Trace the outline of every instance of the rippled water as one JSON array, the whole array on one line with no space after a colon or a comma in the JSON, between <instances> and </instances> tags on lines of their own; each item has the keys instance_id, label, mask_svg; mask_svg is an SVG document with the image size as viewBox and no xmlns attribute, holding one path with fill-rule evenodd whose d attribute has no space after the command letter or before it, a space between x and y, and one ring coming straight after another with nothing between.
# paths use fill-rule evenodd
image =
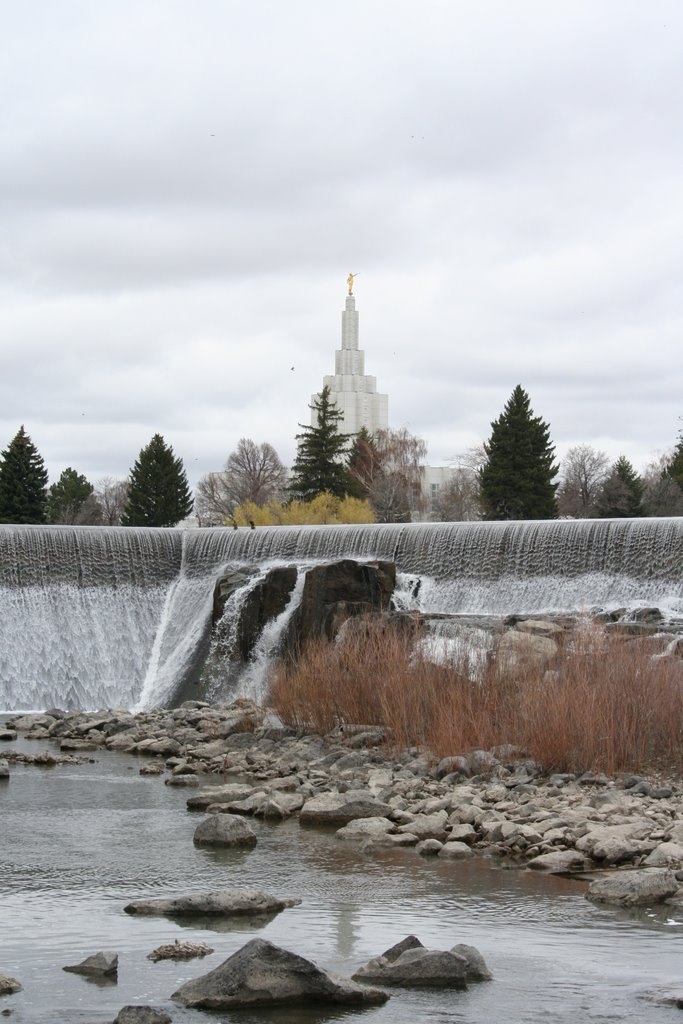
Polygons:
<instances>
[{"instance_id":1,"label":"rippled water","mask_svg":"<svg viewBox=\"0 0 683 1024\"><path fill-rule=\"evenodd\" d=\"M112 1020L122 1005L134 1002L166 1006L174 1021L213 1022L220 1018L170 1005L169 996L181 983L213 968L257 934L346 974L411 932L429 946L447 948L462 941L480 948L495 978L463 992L415 992L397 989L384 1007L361 1011L253 1011L229 1017L247 1024L265 1020L282 1024L334 1020L487 1024L502 1019L517 1024L680 1020L680 1011L644 1001L647 991L677 984L683 950L683 914L668 908L653 913L604 910L585 901L583 883L498 867L483 859L454 864L420 857L412 850L390 850L368 855L335 839L332 832L301 828L296 821L277 824L254 823L260 841L254 850L244 853L194 848L191 835L202 816L186 811L187 790L164 786L162 777L139 777L136 759L104 752L95 764L47 769L16 765L9 783L0 786L0 971L19 978L25 991L0 1000L0 1009L11 1008L14 1022L102 1022ZM121 908L132 899L235 886L260 886L278 895L301 897L303 904L263 922L201 920L183 924L163 918L130 918ZM102 949L119 952L118 984L99 985L60 969ZM145 958L154 947L177 938L205 942L215 948L214 955L187 963L153 963Z\"/></svg>"}]
</instances>

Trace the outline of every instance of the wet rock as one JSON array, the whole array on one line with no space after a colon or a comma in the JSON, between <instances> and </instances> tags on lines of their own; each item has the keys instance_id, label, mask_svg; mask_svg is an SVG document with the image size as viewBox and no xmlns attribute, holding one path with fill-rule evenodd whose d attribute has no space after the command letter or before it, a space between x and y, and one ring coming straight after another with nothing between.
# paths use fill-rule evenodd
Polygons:
<instances>
[{"instance_id":1,"label":"wet rock","mask_svg":"<svg viewBox=\"0 0 683 1024\"><path fill-rule=\"evenodd\" d=\"M2 759L0 762L0 780L9 779L10 775L9 765L6 760Z\"/></svg>"},{"instance_id":2,"label":"wet rock","mask_svg":"<svg viewBox=\"0 0 683 1024\"><path fill-rule=\"evenodd\" d=\"M290 622L287 639L288 648L293 651L301 650L309 640L323 635L331 640L349 618L371 612L387 611L395 585L396 570L394 563L381 561L366 563L346 559L335 563L315 566L307 572L300 603Z\"/></svg>"},{"instance_id":3,"label":"wet rock","mask_svg":"<svg viewBox=\"0 0 683 1024\"><path fill-rule=\"evenodd\" d=\"M174 1001L191 1008L216 1010L255 1006L325 1003L345 1005L380 1004L388 999L387 993L357 985L353 981L330 974L304 958L261 939L255 939L244 946L213 971L180 987L171 997Z\"/></svg>"},{"instance_id":4,"label":"wet rock","mask_svg":"<svg viewBox=\"0 0 683 1024\"><path fill-rule=\"evenodd\" d=\"M416 847L416 852L422 856L435 856L439 854L443 846L443 845L438 839L427 839L418 843Z\"/></svg>"},{"instance_id":5,"label":"wet rock","mask_svg":"<svg viewBox=\"0 0 683 1024\"><path fill-rule=\"evenodd\" d=\"M16 740L18 735L16 730L10 729L0 729L0 742L11 742Z\"/></svg>"},{"instance_id":6,"label":"wet rock","mask_svg":"<svg viewBox=\"0 0 683 1024\"><path fill-rule=\"evenodd\" d=\"M112 977L116 975L118 970L118 955L115 953L101 951L88 957L79 964L62 967L64 971L89 976L93 976Z\"/></svg>"},{"instance_id":7,"label":"wet rock","mask_svg":"<svg viewBox=\"0 0 683 1024\"><path fill-rule=\"evenodd\" d=\"M247 596L240 610L236 631L237 654L244 662L249 658L266 624L280 615L286 608L297 579L297 567L285 566L269 570L263 580L254 586Z\"/></svg>"},{"instance_id":8,"label":"wet rock","mask_svg":"<svg viewBox=\"0 0 683 1024\"><path fill-rule=\"evenodd\" d=\"M0 974L0 996L14 994L22 990L22 985L13 977L2 974Z\"/></svg>"},{"instance_id":9,"label":"wet rock","mask_svg":"<svg viewBox=\"0 0 683 1024\"><path fill-rule=\"evenodd\" d=\"M659 869L648 869L644 870L622 871L594 880L590 885L586 897L594 902L607 903L622 906L633 906L650 905L662 902L671 897L678 891L680 884L673 872Z\"/></svg>"},{"instance_id":10,"label":"wet rock","mask_svg":"<svg viewBox=\"0 0 683 1024\"><path fill-rule=\"evenodd\" d=\"M125 912L132 915L181 916L204 915L217 915L221 916L273 914L302 903L300 899L281 899L261 890L244 888L231 888L200 894L194 894L168 899L148 899L133 902L124 907Z\"/></svg>"},{"instance_id":11,"label":"wet rock","mask_svg":"<svg viewBox=\"0 0 683 1024\"><path fill-rule=\"evenodd\" d=\"M165 1012L156 1008L145 1006L127 1005L120 1010L113 1024L172 1024L172 1018Z\"/></svg>"},{"instance_id":12,"label":"wet rock","mask_svg":"<svg viewBox=\"0 0 683 1024\"><path fill-rule=\"evenodd\" d=\"M366 964L353 975L354 980L372 982L390 986L415 987L431 987L465 989L469 980L488 980L491 976L481 955L473 947L461 946L449 951L427 950L415 936L409 936ZM454 950L466 951L467 955Z\"/></svg>"},{"instance_id":13,"label":"wet rock","mask_svg":"<svg viewBox=\"0 0 683 1024\"><path fill-rule=\"evenodd\" d=\"M177 787L194 788L199 787L199 780L197 775L185 774L181 774L177 775L172 775L165 779L165 785Z\"/></svg>"},{"instance_id":14,"label":"wet rock","mask_svg":"<svg viewBox=\"0 0 683 1024\"><path fill-rule=\"evenodd\" d=\"M202 821L194 832L193 841L195 845L207 845L227 847L254 847L257 842L257 836L248 823L240 816L229 814L215 814Z\"/></svg>"}]
</instances>

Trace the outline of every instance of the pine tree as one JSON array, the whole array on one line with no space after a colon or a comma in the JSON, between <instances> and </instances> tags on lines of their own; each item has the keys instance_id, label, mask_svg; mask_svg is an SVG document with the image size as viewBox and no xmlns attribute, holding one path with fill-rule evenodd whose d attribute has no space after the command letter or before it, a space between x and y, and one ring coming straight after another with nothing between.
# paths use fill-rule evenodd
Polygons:
<instances>
[{"instance_id":1,"label":"pine tree","mask_svg":"<svg viewBox=\"0 0 683 1024\"><path fill-rule=\"evenodd\" d=\"M0 522L23 524L40 524L45 522L46 511L48 474L41 456L22 426L8 446L0 455Z\"/></svg>"},{"instance_id":2,"label":"pine tree","mask_svg":"<svg viewBox=\"0 0 683 1024\"><path fill-rule=\"evenodd\" d=\"M148 445L142 449L130 473L130 487L122 518L123 526L145 526L168 527L175 525L191 513L193 502L182 460L174 456L172 446L167 446L161 434L155 434Z\"/></svg>"},{"instance_id":3,"label":"pine tree","mask_svg":"<svg viewBox=\"0 0 683 1024\"><path fill-rule=\"evenodd\" d=\"M316 426L300 425L303 432L296 435L298 446L296 459L293 467L289 491L293 497L310 502L318 493L327 492L342 499L349 488L344 461L350 435L339 433L338 425L343 416L331 399L329 386L325 386L320 394L309 407L316 415Z\"/></svg>"},{"instance_id":4,"label":"pine tree","mask_svg":"<svg viewBox=\"0 0 683 1024\"><path fill-rule=\"evenodd\" d=\"M48 493L47 512L48 523L75 524L92 524L101 520L101 511L93 494L94 489L84 475L78 473L69 466L62 473L58 481L50 486Z\"/></svg>"},{"instance_id":5,"label":"pine tree","mask_svg":"<svg viewBox=\"0 0 683 1024\"><path fill-rule=\"evenodd\" d=\"M556 518L558 514L555 492L558 485L552 481L560 468L554 461L554 447L550 442L548 425L540 418L533 415L528 394L517 384L499 419L492 422L492 434L484 446L486 460L479 472L484 518L491 520L543 519Z\"/></svg>"},{"instance_id":6,"label":"pine tree","mask_svg":"<svg viewBox=\"0 0 683 1024\"><path fill-rule=\"evenodd\" d=\"M682 433L674 450L673 455L665 471L666 475L675 481L678 486L683 490L683 435Z\"/></svg>"},{"instance_id":7,"label":"pine tree","mask_svg":"<svg viewBox=\"0 0 683 1024\"><path fill-rule=\"evenodd\" d=\"M645 515L643 504L644 486L643 482L635 471L633 466L625 456L620 456L611 468L597 500L597 513L599 518L624 518L639 517Z\"/></svg>"}]
</instances>

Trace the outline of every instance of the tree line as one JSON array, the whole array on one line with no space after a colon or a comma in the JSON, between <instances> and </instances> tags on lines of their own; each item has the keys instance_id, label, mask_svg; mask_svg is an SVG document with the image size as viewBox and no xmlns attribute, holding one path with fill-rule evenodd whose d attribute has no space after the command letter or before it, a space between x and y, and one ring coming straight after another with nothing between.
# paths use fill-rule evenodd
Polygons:
<instances>
[{"instance_id":1,"label":"tree line","mask_svg":"<svg viewBox=\"0 0 683 1024\"><path fill-rule=\"evenodd\" d=\"M457 460L450 478L430 503L422 486L427 450L425 442L405 429L345 434L338 428L342 417L326 386L311 406L313 425L300 425L295 463L289 473L272 445L242 438L221 471L201 477L193 500L182 461L159 433L142 449L126 480L105 477L95 485L69 466L50 487L44 461L23 426L0 455L0 522L84 525L174 526L194 511L201 526L349 522L407 522L416 517L448 521L656 516L683 515L683 434L669 453L658 458L640 476L624 455L612 463L606 454L585 443L570 448L561 466L556 460L548 423L534 414L527 391L517 384L499 417L492 422L489 438Z\"/></svg>"}]
</instances>

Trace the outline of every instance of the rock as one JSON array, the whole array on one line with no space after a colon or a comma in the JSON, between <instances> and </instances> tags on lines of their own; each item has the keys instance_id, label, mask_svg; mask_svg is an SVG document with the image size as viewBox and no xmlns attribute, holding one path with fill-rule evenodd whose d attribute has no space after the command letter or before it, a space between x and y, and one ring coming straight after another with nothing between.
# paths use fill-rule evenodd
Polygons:
<instances>
[{"instance_id":1,"label":"rock","mask_svg":"<svg viewBox=\"0 0 683 1024\"><path fill-rule=\"evenodd\" d=\"M161 1010L152 1007L146 1006L127 1005L120 1010L113 1024L172 1024L172 1019L168 1014Z\"/></svg>"},{"instance_id":2,"label":"rock","mask_svg":"<svg viewBox=\"0 0 683 1024\"><path fill-rule=\"evenodd\" d=\"M662 842L644 859L643 865L650 867L663 867L680 868L683 864L683 845L675 842Z\"/></svg>"},{"instance_id":3,"label":"rock","mask_svg":"<svg viewBox=\"0 0 683 1024\"><path fill-rule=\"evenodd\" d=\"M637 906L654 904L662 902L675 894L680 886L674 872L657 869L646 869L644 870L620 871L593 881L590 885L586 897L595 902L608 903L623 906Z\"/></svg>"},{"instance_id":4,"label":"rock","mask_svg":"<svg viewBox=\"0 0 683 1024\"><path fill-rule=\"evenodd\" d=\"M443 758L438 764L434 772L436 779L442 779L449 775L460 775L468 778L471 774L470 764L467 758L463 756L458 755Z\"/></svg>"},{"instance_id":5,"label":"rock","mask_svg":"<svg viewBox=\"0 0 683 1024\"><path fill-rule=\"evenodd\" d=\"M443 845L438 839L426 839L418 843L416 847L416 852L422 856L435 856L439 854L443 846Z\"/></svg>"},{"instance_id":6,"label":"rock","mask_svg":"<svg viewBox=\"0 0 683 1024\"><path fill-rule=\"evenodd\" d=\"M335 824L342 825L359 818L388 817L393 810L389 805L379 800L368 790L350 790L344 793L330 792L322 794L305 801L300 813L300 823L305 824Z\"/></svg>"},{"instance_id":7,"label":"rock","mask_svg":"<svg viewBox=\"0 0 683 1024\"><path fill-rule=\"evenodd\" d=\"M336 838L342 840L375 840L384 838L389 833L395 832L396 827L394 823L387 818L382 816L355 819L335 832Z\"/></svg>"},{"instance_id":8,"label":"rock","mask_svg":"<svg viewBox=\"0 0 683 1024\"><path fill-rule=\"evenodd\" d=\"M241 816L229 814L213 814L200 823L194 833L193 839L194 845L208 845L228 847L242 846L251 847L255 846L257 842L257 836L249 824Z\"/></svg>"},{"instance_id":9,"label":"rock","mask_svg":"<svg viewBox=\"0 0 683 1024\"><path fill-rule=\"evenodd\" d=\"M197 776L192 774L180 774L178 775L172 775L165 779L165 785L168 785L178 787L195 788L199 786L199 780Z\"/></svg>"},{"instance_id":10,"label":"rock","mask_svg":"<svg viewBox=\"0 0 683 1024\"><path fill-rule=\"evenodd\" d=\"M241 607L235 632L236 654L244 661L248 660L266 624L280 615L286 608L297 579L297 568L293 566L283 566L269 570L263 580L252 588Z\"/></svg>"},{"instance_id":11,"label":"rock","mask_svg":"<svg viewBox=\"0 0 683 1024\"><path fill-rule=\"evenodd\" d=\"M381 561L363 563L346 559L335 563L313 566L307 573L299 606L291 618L286 641L288 649L294 652L302 649L309 640L324 635L330 640L336 635L345 621L352 617L387 610L395 585L396 571L394 563Z\"/></svg>"},{"instance_id":12,"label":"rock","mask_svg":"<svg viewBox=\"0 0 683 1024\"><path fill-rule=\"evenodd\" d=\"M115 953L101 951L88 957L80 963L76 965L72 965L63 967L63 971L90 976L96 976L111 977L116 975L118 970L118 955Z\"/></svg>"},{"instance_id":13,"label":"rock","mask_svg":"<svg viewBox=\"0 0 683 1024\"><path fill-rule=\"evenodd\" d=\"M354 980L373 982L389 986L418 987L433 987L463 989L467 987L467 980L476 980L477 976L491 978L483 959L473 947L460 947L471 952L467 957L458 952L426 949L415 936L409 936L366 964L352 975Z\"/></svg>"},{"instance_id":14,"label":"rock","mask_svg":"<svg viewBox=\"0 0 683 1024\"><path fill-rule=\"evenodd\" d=\"M413 817L411 821L398 827L399 832L408 832L416 836L421 840L432 839L437 839L442 842L447 838L446 826L448 818L445 809L431 814L418 814Z\"/></svg>"},{"instance_id":15,"label":"rock","mask_svg":"<svg viewBox=\"0 0 683 1024\"><path fill-rule=\"evenodd\" d=\"M5 760L0 760L0 779L9 779L10 773L8 762Z\"/></svg>"},{"instance_id":16,"label":"rock","mask_svg":"<svg viewBox=\"0 0 683 1024\"><path fill-rule=\"evenodd\" d=\"M224 916L256 914L273 914L302 903L300 899L280 899L258 889L236 888L213 891L202 894L194 894L168 899L153 899L134 901L123 908L127 914L176 916L207 915L219 915Z\"/></svg>"},{"instance_id":17,"label":"rock","mask_svg":"<svg viewBox=\"0 0 683 1024\"><path fill-rule=\"evenodd\" d=\"M6 975L0 974L0 996L14 994L22 990L22 985L14 978Z\"/></svg>"},{"instance_id":18,"label":"rock","mask_svg":"<svg viewBox=\"0 0 683 1024\"><path fill-rule=\"evenodd\" d=\"M352 981L328 973L302 957L274 945L264 939L253 939L213 971L180 987L170 998L190 1008L217 1010L250 1006L289 1005L323 1003L355 1005L384 1003L388 998L387 993L357 985Z\"/></svg>"},{"instance_id":19,"label":"rock","mask_svg":"<svg viewBox=\"0 0 683 1024\"><path fill-rule=\"evenodd\" d=\"M487 966L483 956L475 947L467 944L457 944L449 951L455 954L464 957L467 963L467 982L476 982L492 980L492 975Z\"/></svg>"},{"instance_id":20,"label":"rock","mask_svg":"<svg viewBox=\"0 0 683 1024\"><path fill-rule=\"evenodd\" d=\"M197 795L188 798L186 806L190 810L204 810L213 803L226 803L244 799L252 793L255 788L251 785L233 783L220 786L204 786Z\"/></svg>"},{"instance_id":21,"label":"rock","mask_svg":"<svg viewBox=\"0 0 683 1024\"><path fill-rule=\"evenodd\" d=\"M164 774L164 766L161 764L153 762L142 766L139 770L139 774L143 776L155 776Z\"/></svg>"},{"instance_id":22,"label":"rock","mask_svg":"<svg viewBox=\"0 0 683 1024\"><path fill-rule=\"evenodd\" d=\"M181 961L196 958L202 958L214 952L214 949L204 943L180 942L177 939L172 943L160 946L147 955L147 958L155 962L164 959L169 959Z\"/></svg>"},{"instance_id":23,"label":"rock","mask_svg":"<svg viewBox=\"0 0 683 1024\"><path fill-rule=\"evenodd\" d=\"M544 871L551 873L562 873L585 867L586 859L582 854L574 850L558 850L542 854L527 862L527 868Z\"/></svg>"},{"instance_id":24,"label":"rock","mask_svg":"<svg viewBox=\"0 0 683 1024\"><path fill-rule=\"evenodd\" d=\"M7 729L0 729L0 742L14 742L17 738L17 733L15 730Z\"/></svg>"},{"instance_id":25,"label":"rock","mask_svg":"<svg viewBox=\"0 0 683 1024\"><path fill-rule=\"evenodd\" d=\"M463 859L474 856L472 849L466 843L458 841L448 841L442 845L438 852L438 857L446 859Z\"/></svg>"},{"instance_id":26,"label":"rock","mask_svg":"<svg viewBox=\"0 0 683 1024\"><path fill-rule=\"evenodd\" d=\"M501 674L516 675L530 667L544 667L556 656L558 649L556 642L548 637L513 629L505 632L499 640L496 654L497 664Z\"/></svg>"}]
</instances>

